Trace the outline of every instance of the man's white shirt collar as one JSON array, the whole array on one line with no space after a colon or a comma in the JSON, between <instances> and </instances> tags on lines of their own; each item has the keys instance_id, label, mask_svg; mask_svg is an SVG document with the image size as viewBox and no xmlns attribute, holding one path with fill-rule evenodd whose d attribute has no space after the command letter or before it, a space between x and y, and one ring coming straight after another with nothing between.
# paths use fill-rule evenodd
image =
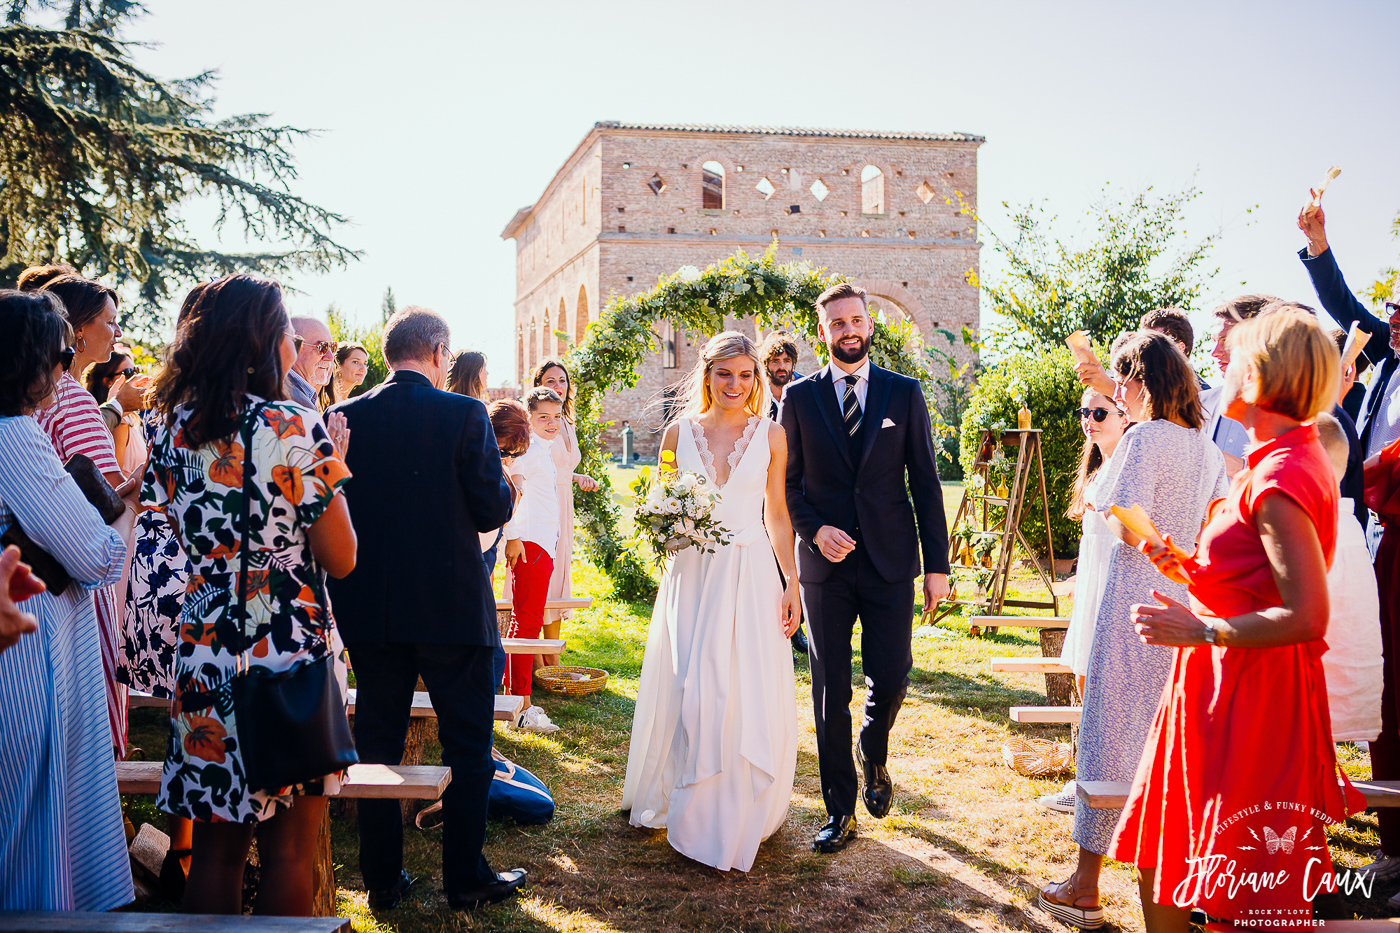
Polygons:
<instances>
[{"instance_id":1,"label":"man's white shirt collar","mask_svg":"<svg viewBox=\"0 0 1400 933\"><path fill-rule=\"evenodd\" d=\"M851 374L857 376L858 380L862 382L868 382L871 362L868 355L864 362L855 372ZM832 383L842 383L847 375L834 361L830 365L830 372Z\"/></svg>"}]
</instances>

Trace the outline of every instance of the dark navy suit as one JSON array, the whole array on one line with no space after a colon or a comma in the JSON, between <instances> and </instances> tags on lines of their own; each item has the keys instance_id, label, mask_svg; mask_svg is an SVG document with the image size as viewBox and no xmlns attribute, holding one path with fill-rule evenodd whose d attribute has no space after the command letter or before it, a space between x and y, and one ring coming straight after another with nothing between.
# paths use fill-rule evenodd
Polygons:
<instances>
[{"instance_id":1,"label":"dark navy suit","mask_svg":"<svg viewBox=\"0 0 1400 933\"><path fill-rule=\"evenodd\" d=\"M889 733L907 690L912 663L911 636L915 579L923 572L948 573L947 530L927 408L918 381L871 364L860 431L854 445L849 444L829 367L787 386L780 414L788 445L787 502L796 535L797 564L810 636L813 697L823 797L830 816L854 815L858 780L851 751L851 642L855 619L860 618L862 667L869 686L860 742L865 758L876 765L886 763ZM840 562L828 562L812 541L822 525L833 525L855 538L857 547Z\"/></svg>"},{"instance_id":2,"label":"dark navy suit","mask_svg":"<svg viewBox=\"0 0 1400 933\"><path fill-rule=\"evenodd\" d=\"M332 409L345 415L352 436L345 460L353 476L343 489L360 544L356 568L342 580L329 580L336 620L351 657L358 688L354 735L361 762L397 765L402 760L413 693L421 675L437 715L443 762L453 770L443 799L443 884L449 894L477 889L497 880L483 854L489 789L496 771L491 756L494 715L493 654L499 643L494 597L477 533L500 528L509 516L512 499L485 406L477 399L436 390L423 375L402 369L381 385ZM371 891L392 889L402 868L402 824L398 800L359 801L360 861L365 887Z\"/></svg>"}]
</instances>

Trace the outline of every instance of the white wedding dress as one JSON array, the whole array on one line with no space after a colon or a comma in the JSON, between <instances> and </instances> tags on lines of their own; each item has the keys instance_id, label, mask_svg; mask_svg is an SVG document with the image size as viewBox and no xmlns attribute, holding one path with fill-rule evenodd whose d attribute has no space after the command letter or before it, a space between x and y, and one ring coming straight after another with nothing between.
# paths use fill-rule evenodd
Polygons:
<instances>
[{"instance_id":1,"label":"white wedding dress","mask_svg":"<svg viewBox=\"0 0 1400 933\"><path fill-rule=\"evenodd\" d=\"M760 844L784 823L792 794L797 748L795 689L791 648L781 626L782 587L773 551L761 519L769 467L768 419L751 418L731 457L728 483L719 488L713 461L700 426L682 418L677 443L677 468L702 474L720 491L715 516L734 536L711 555L689 548L678 553L666 567L657 595L639 685L623 797L632 825L666 829L671 847L690 858L721 870L750 870Z\"/></svg>"}]
</instances>

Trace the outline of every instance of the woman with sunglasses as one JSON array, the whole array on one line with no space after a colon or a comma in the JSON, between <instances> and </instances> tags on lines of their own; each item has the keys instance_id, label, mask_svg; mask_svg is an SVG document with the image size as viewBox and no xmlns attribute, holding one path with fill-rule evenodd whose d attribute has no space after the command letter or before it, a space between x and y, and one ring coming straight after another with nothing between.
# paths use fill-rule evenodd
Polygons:
<instances>
[{"instance_id":1,"label":"woman with sunglasses","mask_svg":"<svg viewBox=\"0 0 1400 933\"><path fill-rule=\"evenodd\" d=\"M88 456L112 486L119 487L127 477L118 463L114 441L95 400L77 379L90 365L107 362L122 331L117 321L119 298L113 289L56 266L28 268L18 279L21 291L41 290L56 297L65 309L74 341L64 352L65 369L56 387L52 404L34 414L54 445L61 462L66 463L75 453ZM119 580L96 591L97 619L101 636L113 744L122 759L126 752L127 712L126 688L116 682L121 628L120 603L124 601L124 591Z\"/></svg>"},{"instance_id":2,"label":"woman with sunglasses","mask_svg":"<svg viewBox=\"0 0 1400 933\"><path fill-rule=\"evenodd\" d=\"M1061 662L1073 669L1079 692L1083 693L1096 616L1106 577L1112 544L1117 541L1094 506L1106 468L1130 423L1126 413L1109 397L1091 388L1082 393L1081 407L1074 412L1085 436L1080 462L1072 490L1067 517L1081 521L1082 527L1075 577L1071 578L1075 588L1072 614L1063 644ZM1074 812L1075 782L1070 780L1060 792L1040 798L1041 803L1059 812Z\"/></svg>"},{"instance_id":3,"label":"woman with sunglasses","mask_svg":"<svg viewBox=\"0 0 1400 933\"><path fill-rule=\"evenodd\" d=\"M127 507L108 527L66 472L50 438L33 416L48 404L68 365L61 351L72 344L62 305L54 295L4 290L0 292L0 532L16 525L73 578L60 594L25 573L9 580L10 595L34 616L39 628L0 654L0 888L0 910L107 911L132 901L133 889L114 767L100 636L93 593L118 581L134 514L135 482L127 492Z\"/></svg>"},{"instance_id":4,"label":"woman with sunglasses","mask_svg":"<svg viewBox=\"0 0 1400 933\"><path fill-rule=\"evenodd\" d=\"M1180 349L1168 337L1156 332L1138 332L1114 347L1110 371L1116 374L1115 402L1133 422L1099 477L1092 504L1116 539L1109 543L1099 605L1092 624L1075 771L1077 781L1132 781L1171 669L1173 649L1143 643L1134 628L1132 606L1153 601L1154 591L1185 601L1186 585L1165 580L1146 556L1135 548L1138 541L1108 509L1142 506L1161 532L1183 542L1195 542L1212 500L1226 494L1227 484L1223 455L1201 432L1203 417L1196 375ZM1094 929L1106 923L1097 882L1121 812L1075 805L1073 838L1079 847L1077 868L1066 881L1042 887L1038 904L1051 915L1081 929Z\"/></svg>"}]
</instances>

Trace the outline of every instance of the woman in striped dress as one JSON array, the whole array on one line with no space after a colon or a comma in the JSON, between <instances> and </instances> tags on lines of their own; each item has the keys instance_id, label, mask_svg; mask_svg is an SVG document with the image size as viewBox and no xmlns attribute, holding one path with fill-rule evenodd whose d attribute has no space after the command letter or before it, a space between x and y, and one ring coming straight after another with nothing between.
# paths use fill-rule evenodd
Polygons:
<instances>
[{"instance_id":1,"label":"woman in striped dress","mask_svg":"<svg viewBox=\"0 0 1400 933\"><path fill-rule=\"evenodd\" d=\"M0 910L107 910L132 901L133 891L113 761L93 589L114 583L120 576L134 513L130 508L108 528L65 472L53 446L31 414L51 397L63 352L66 328L58 301L50 296L0 290L0 531L17 523L30 538L61 563L74 580L61 595L40 592L22 605L37 618L38 628L0 655Z\"/></svg>"},{"instance_id":2,"label":"woman in striped dress","mask_svg":"<svg viewBox=\"0 0 1400 933\"><path fill-rule=\"evenodd\" d=\"M28 269L20 280L21 289L41 288L61 300L74 333L73 356L55 391L55 403L34 415L49 436L62 464L75 454L87 455L114 488L126 479L118 466L113 438L101 416L95 399L76 378L91 364L107 362L122 331L117 321L118 296L112 289L72 273L45 278L30 275ZM112 743L122 758L126 757L127 705L126 687L117 682L123 614L118 602L124 602L124 591L118 595L117 581L96 591L95 598Z\"/></svg>"}]
</instances>

